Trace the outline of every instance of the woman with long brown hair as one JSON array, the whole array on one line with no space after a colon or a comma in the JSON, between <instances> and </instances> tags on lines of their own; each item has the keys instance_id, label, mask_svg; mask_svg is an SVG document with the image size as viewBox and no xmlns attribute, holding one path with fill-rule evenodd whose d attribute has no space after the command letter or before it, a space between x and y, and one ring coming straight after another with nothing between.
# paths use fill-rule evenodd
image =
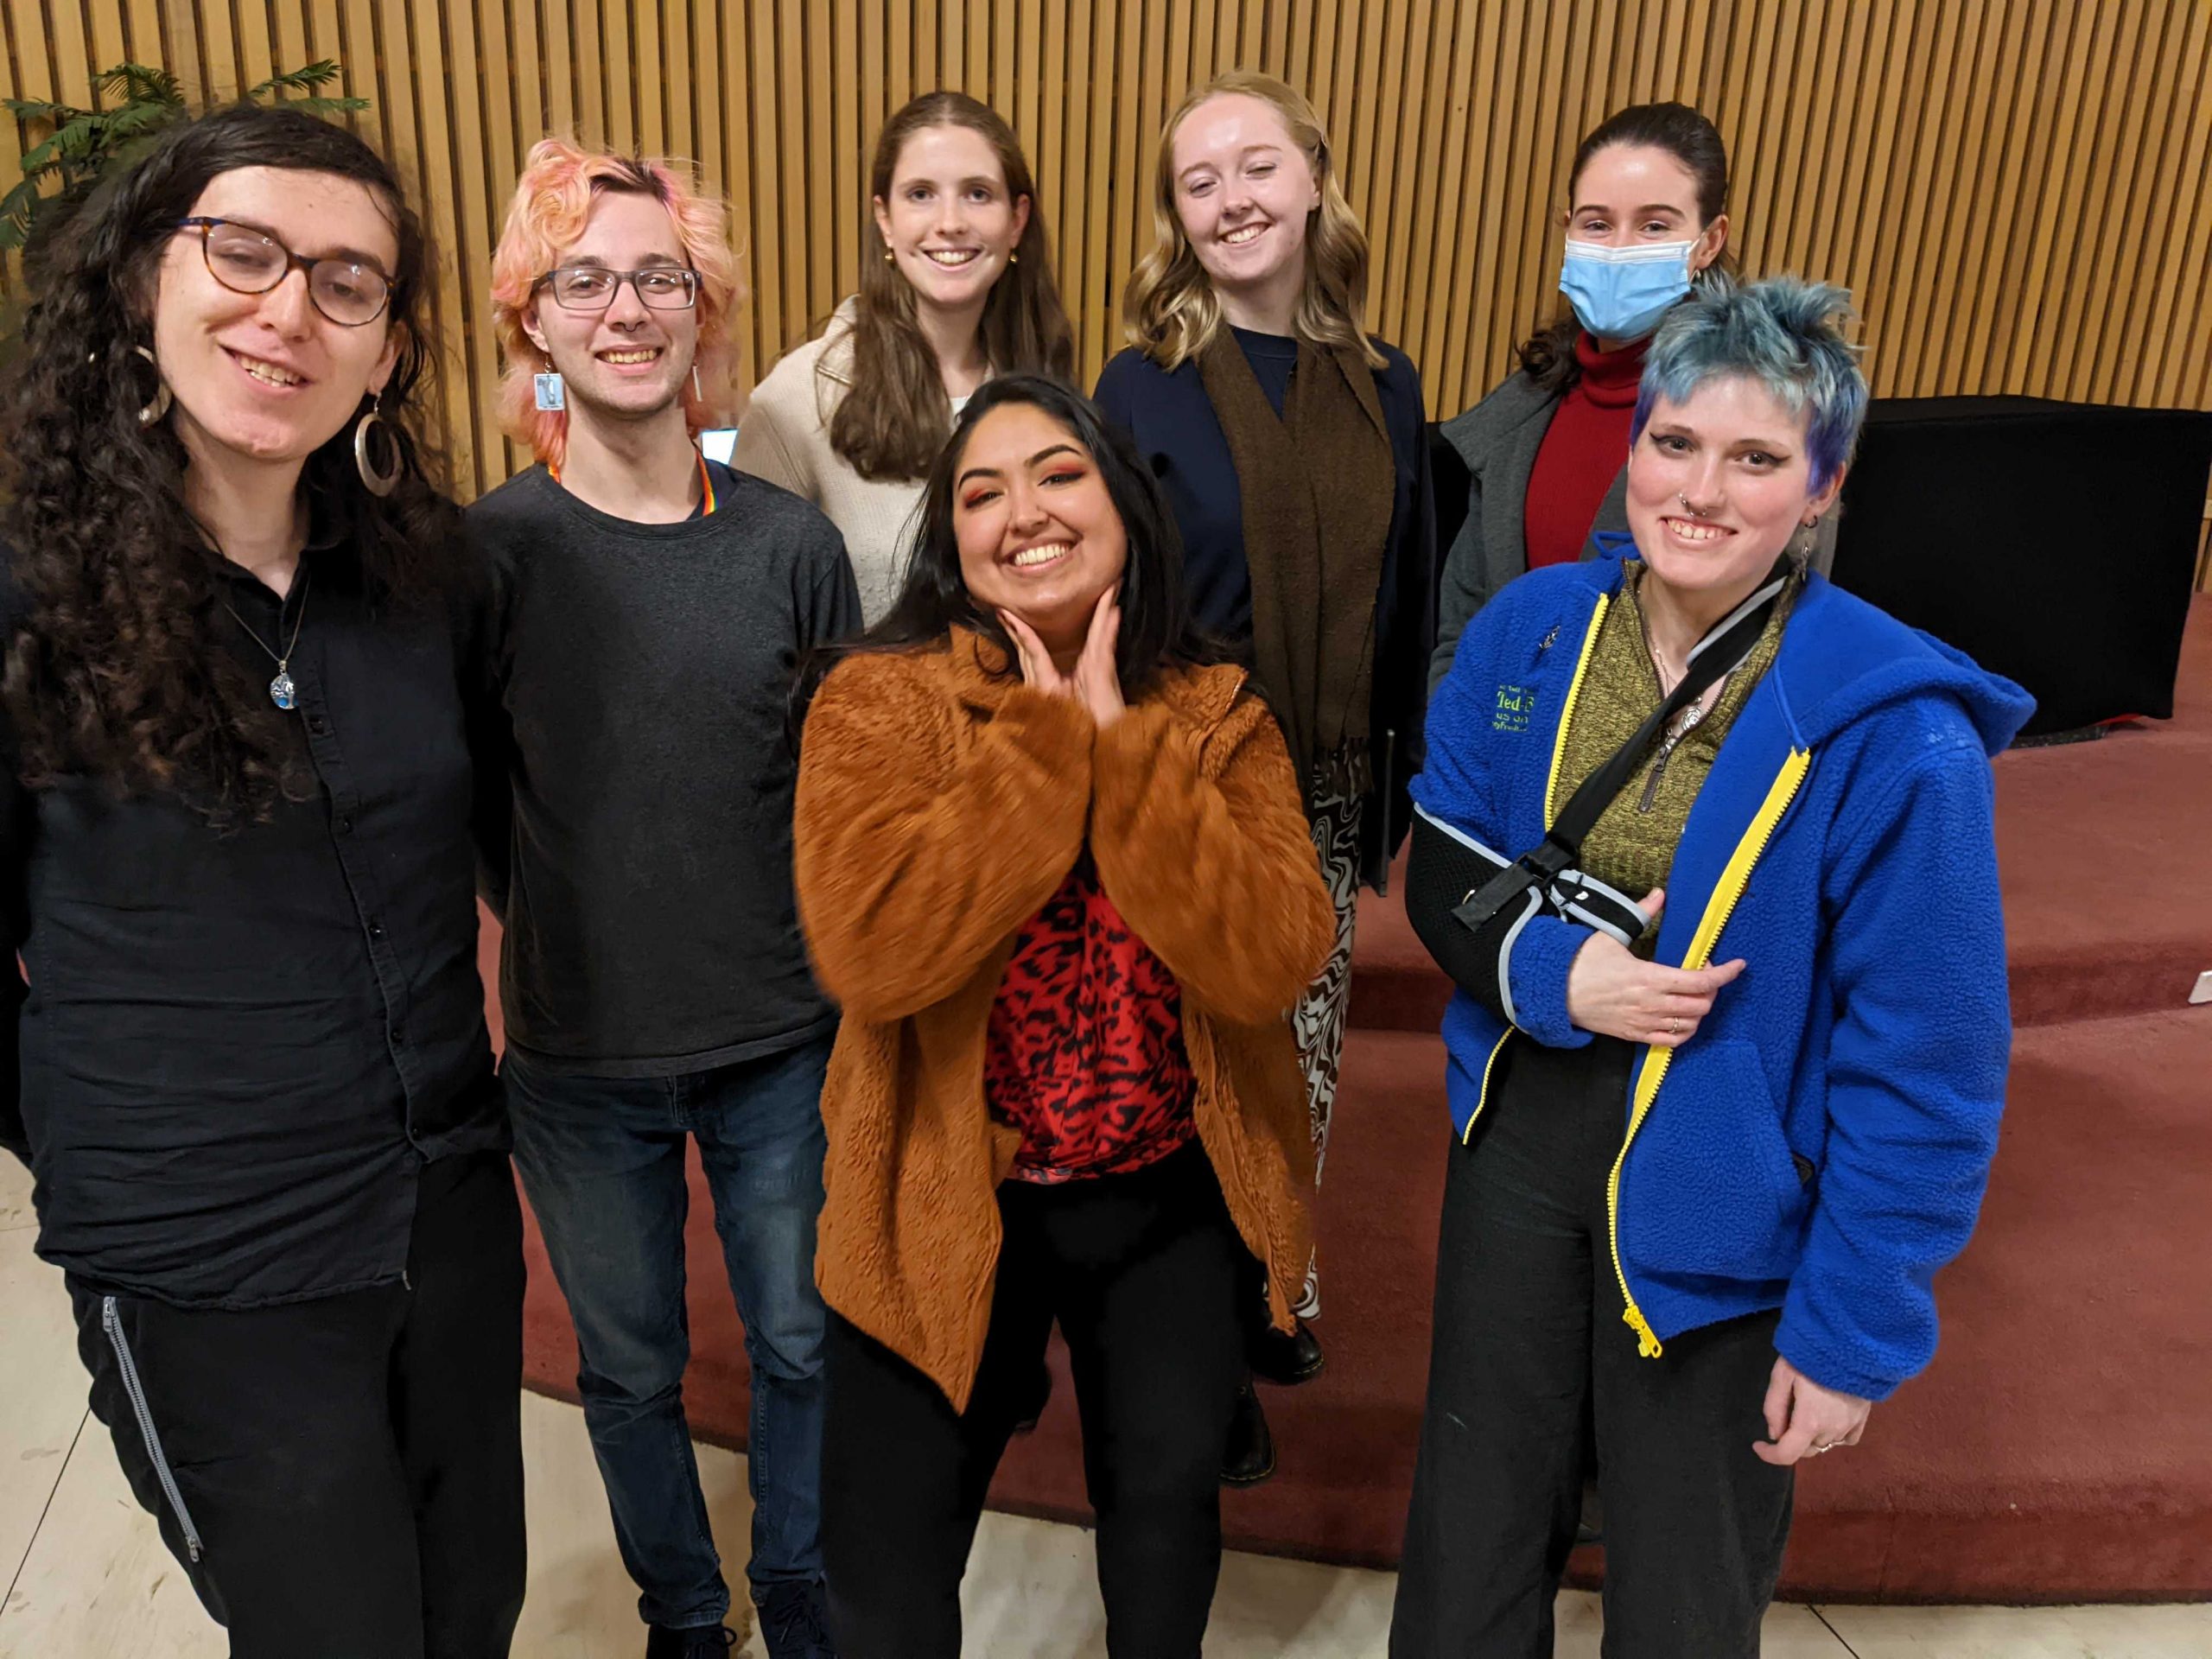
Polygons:
<instances>
[{"instance_id":1,"label":"woman with long brown hair","mask_svg":"<svg viewBox=\"0 0 2212 1659\"><path fill-rule=\"evenodd\" d=\"M23 959L0 1015L0 1141L35 1171L41 1256L65 1270L92 1395L128 1478L239 1659L505 1656L523 1597L519 1218L475 964L474 616L455 573L462 533L422 439L432 252L392 169L354 134L298 111L241 106L188 124L99 188L35 257L21 349L0 408L5 778L0 778L0 957Z\"/></svg>"},{"instance_id":2,"label":"woman with long brown hair","mask_svg":"<svg viewBox=\"0 0 2212 1659\"><path fill-rule=\"evenodd\" d=\"M1419 764L1426 663L1433 623L1433 520L1427 480L1426 420L1418 374L1406 355L1366 334L1367 245L1312 105L1281 80L1239 70L1194 91L1171 117L1162 137L1154 206L1158 242L1136 270L1124 307L1130 346L1107 365L1096 392L1103 407L1129 430L1166 494L1182 533L1194 613L1202 627L1249 654L1256 680L1284 727L1338 921L1337 948L1294 1019L1307 1083L1317 1177L1325 1151L1344 1026L1356 896L1361 881L1380 886L1408 818L1402 786ZM1303 1321L1319 1312L1319 1280L1310 1265L1290 1292L1301 1319L1289 1336L1255 1332L1255 1370L1273 1382L1302 1382L1320 1370L1321 1350ZM1273 1452L1255 1396L1248 1392L1224 1477L1249 1483L1272 1472Z\"/></svg>"},{"instance_id":3,"label":"woman with long brown hair","mask_svg":"<svg viewBox=\"0 0 2212 1659\"><path fill-rule=\"evenodd\" d=\"M1046 216L1019 140L997 112L961 92L938 91L915 98L889 118L874 149L861 283L819 336L787 353L757 386L739 429L732 464L810 499L840 528L855 572L865 618L871 625L891 607L925 476L969 396L992 376L1012 372L1071 373L1073 337L1055 284Z\"/></svg>"}]
</instances>

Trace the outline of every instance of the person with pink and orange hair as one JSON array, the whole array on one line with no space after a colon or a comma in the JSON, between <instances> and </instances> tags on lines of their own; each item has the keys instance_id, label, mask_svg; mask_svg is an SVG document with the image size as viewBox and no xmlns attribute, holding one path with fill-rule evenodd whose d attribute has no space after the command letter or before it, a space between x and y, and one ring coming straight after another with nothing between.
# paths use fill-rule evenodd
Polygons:
<instances>
[{"instance_id":1,"label":"person with pink and orange hair","mask_svg":"<svg viewBox=\"0 0 2212 1659\"><path fill-rule=\"evenodd\" d=\"M683 163L589 150L563 138L546 138L531 149L493 259L494 324L507 365L497 395L500 425L556 474L565 468L573 433L588 452L607 433L606 417L620 410L659 416L680 406L686 436L728 423L739 361L734 328L743 295L724 201L697 190ZM669 245L658 251L669 272L635 296L646 309L682 310L690 317L692 341L688 365L662 363L658 372L640 376L594 375L589 365L572 362L586 418L572 422L563 372L543 325L542 302L550 296L558 308L595 315L608 311L612 290L601 282L571 275L564 289L550 282L564 253L573 251L601 201L611 195L648 203L668 222ZM649 388L642 397L615 389L641 385ZM687 465L680 486L690 490L691 470Z\"/></svg>"},{"instance_id":2,"label":"person with pink and orange hair","mask_svg":"<svg viewBox=\"0 0 2212 1659\"><path fill-rule=\"evenodd\" d=\"M858 629L860 603L842 538L819 510L782 488L706 460L695 439L728 409L739 289L725 205L695 185L684 167L544 139L529 155L493 263L495 320L508 361L499 412L537 463L476 503L468 516L496 577L490 672L512 733L505 763L512 817L485 837L485 896L505 924L500 982L516 1161L573 1318L580 1354L579 1387L626 1567L639 1586L649 1659L726 1654L729 1594L713 1543L680 1395L689 1351L684 1295L687 1142L696 1141L752 1365L752 1593L775 1659L825 1659L818 1499L825 1314L812 1275L825 1144L819 1100L838 1015L813 981L797 925L791 844L796 760L784 715L793 659Z\"/></svg>"}]
</instances>

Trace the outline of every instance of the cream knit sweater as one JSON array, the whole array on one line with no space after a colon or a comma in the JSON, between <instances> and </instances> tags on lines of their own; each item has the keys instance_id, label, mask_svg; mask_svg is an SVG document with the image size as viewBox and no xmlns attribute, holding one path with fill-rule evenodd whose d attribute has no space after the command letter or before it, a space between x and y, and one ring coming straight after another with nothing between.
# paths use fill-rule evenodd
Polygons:
<instances>
[{"instance_id":1,"label":"cream knit sweater","mask_svg":"<svg viewBox=\"0 0 2212 1659\"><path fill-rule=\"evenodd\" d=\"M790 490L815 504L841 531L856 579L864 620L871 626L888 611L904 575L909 541L918 527L922 480L870 480L861 477L831 446L828 428L849 384L850 334L855 302L849 298L840 306L821 336L786 353L754 390L737 435L732 465ZM950 400L956 416L966 399Z\"/></svg>"}]
</instances>

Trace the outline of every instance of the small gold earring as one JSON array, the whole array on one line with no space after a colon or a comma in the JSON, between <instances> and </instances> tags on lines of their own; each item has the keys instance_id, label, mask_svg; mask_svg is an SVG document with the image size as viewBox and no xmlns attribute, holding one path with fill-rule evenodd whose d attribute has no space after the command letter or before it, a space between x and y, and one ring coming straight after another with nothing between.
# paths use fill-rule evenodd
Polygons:
<instances>
[{"instance_id":1,"label":"small gold earring","mask_svg":"<svg viewBox=\"0 0 2212 1659\"><path fill-rule=\"evenodd\" d=\"M895 253L887 249L884 257L887 264L895 264Z\"/></svg>"},{"instance_id":2,"label":"small gold earring","mask_svg":"<svg viewBox=\"0 0 2212 1659\"><path fill-rule=\"evenodd\" d=\"M1018 264L1019 261L1018 251L1009 251L1008 259L1008 264Z\"/></svg>"}]
</instances>

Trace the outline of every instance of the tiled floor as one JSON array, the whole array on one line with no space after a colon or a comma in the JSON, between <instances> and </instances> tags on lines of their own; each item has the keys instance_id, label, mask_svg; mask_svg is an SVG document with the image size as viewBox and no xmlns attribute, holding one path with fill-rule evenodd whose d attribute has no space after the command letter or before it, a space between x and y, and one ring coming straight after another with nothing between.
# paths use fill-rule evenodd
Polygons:
<instances>
[{"instance_id":1,"label":"tiled floor","mask_svg":"<svg viewBox=\"0 0 2212 1659\"><path fill-rule=\"evenodd\" d=\"M105 1432L85 1415L85 1390L59 1274L34 1259L28 1178L13 1160L0 1155L0 1659L220 1659L226 1649L124 1485ZM1767 1619L1764 1653L1774 1659L2199 1659L2212 1654L2212 1608L1915 1609L1778 1606ZM619 1565L580 1414L572 1408L529 1396L524 1413L531 1568L530 1595L514 1650L518 1659L616 1659L642 1651L632 1592ZM1089 1535L1079 1529L987 1516L963 1593L970 1655L1007 1659L1091 1659L1104 1653ZM1226 1561L1206 1649L1212 1659L1360 1659L1384 1654L1392 1580L1386 1574L1238 1554ZM742 1551L749 1516L741 1458L704 1447L700 1458L715 1531L728 1552ZM1557 1654L1596 1659L1599 1624L1593 1597L1562 1594Z\"/></svg>"}]
</instances>

